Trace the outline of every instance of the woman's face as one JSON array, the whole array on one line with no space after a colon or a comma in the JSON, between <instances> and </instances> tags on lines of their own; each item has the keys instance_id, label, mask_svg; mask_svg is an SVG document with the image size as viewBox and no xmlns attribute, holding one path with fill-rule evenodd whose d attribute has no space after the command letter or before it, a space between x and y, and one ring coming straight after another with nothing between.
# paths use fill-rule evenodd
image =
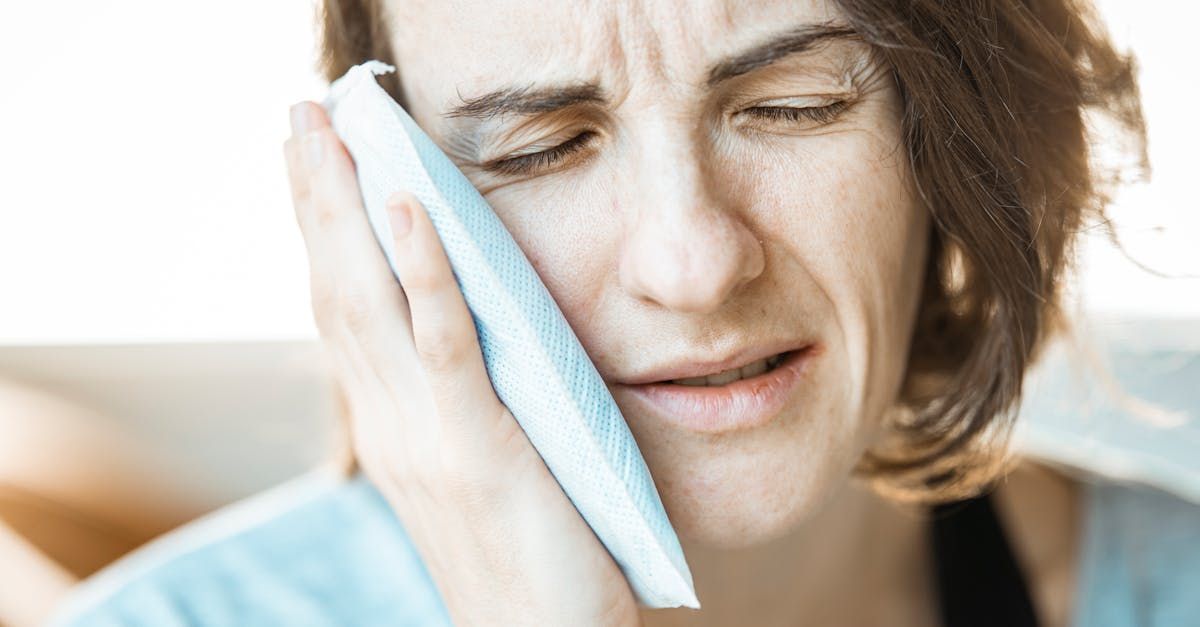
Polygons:
<instances>
[{"instance_id":1,"label":"woman's face","mask_svg":"<svg viewBox=\"0 0 1200 627\"><path fill-rule=\"evenodd\" d=\"M390 0L394 50L411 113L484 194L532 262L608 384L650 467L670 517L684 542L735 547L774 538L816 511L846 479L866 447L880 434L883 412L895 402L903 375L925 257L928 217L918 205L900 132L899 97L889 72L873 64L867 44L839 34L837 7L817 0L641 0L574 2L503 0ZM802 345L795 383L774 398L758 387L765 409L730 391L668 383L688 407L668 409L648 400L650 387L630 383L680 377L674 366L700 366L700 372L716 372L727 357L736 365Z\"/></svg>"}]
</instances>

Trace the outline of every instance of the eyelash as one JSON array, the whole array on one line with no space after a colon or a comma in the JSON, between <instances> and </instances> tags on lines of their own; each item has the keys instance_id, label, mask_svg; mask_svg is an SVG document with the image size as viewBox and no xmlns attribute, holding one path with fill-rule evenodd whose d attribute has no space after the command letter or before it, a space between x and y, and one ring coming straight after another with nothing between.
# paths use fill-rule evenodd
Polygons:
<instances>
[{"instance_id":1,"label":"eyelash","mask_svg":"<svg viewBox=\"0 0 1200 627\"><path fill-rule=\"evenodd\" d=\"M572 138L552 148L543 151L502 159L493 162L487 167L499 173L513 175L523 174L537 169L550 167L556 165L573 154L587 148L587 146L596 134L594 131L584 131Z\"/></svg>"},{"instance_id":2,"label":"eyelash","mask_svg":"<svg viewBox=\"0 0 1200 627\"><path fill-rule=\"evenodd\" d=\"M790 122L794 123L806 120L823 124L831 122L849 106L850 102L842 100L820 107L752 107L743 111L755 117L775 121Z\"/></svg>"},{"instance_id":3,"label":"eyelash","mask_svg":"<svg viewBox=\"0 0 1200 627\"><path fill-rule=\"evenodd\" d=\"M557 165L570 156L586 148L596 133L592 131L585 131L552 148L537 152L493 161L488 165L489 169L501 174L518 175ZM848 101L838 101L829 105L818 107L752 107L743 111L753 116L768 120L794 123L806 120L824 124L832 121L850 105Z\"/></svg>"}]
</instances>

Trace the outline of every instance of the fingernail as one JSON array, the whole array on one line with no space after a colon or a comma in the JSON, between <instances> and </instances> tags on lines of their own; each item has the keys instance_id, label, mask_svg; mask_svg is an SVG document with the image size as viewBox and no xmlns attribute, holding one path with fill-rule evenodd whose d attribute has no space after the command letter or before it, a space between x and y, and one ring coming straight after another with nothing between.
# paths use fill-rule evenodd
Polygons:
<instances>
[{"instance_id":1,"label":"fingernail","mask_svg":"<svg viewBox=\"0 0 1200 627\"><path fill-rule=\"evenodd\" d=\"M290 122L293 135L299 136L308 131L310 126L306 103L296 103L291 106L290 111Z\"/></svg>"},{"instance_id":2,"label":"fingernail","mask_svg":"<svg viewBox=\"0 0 1200 627\"><path fill-rule=\"evenodd\" d=\"M303 139L305 159L310 170L313 170L320 166L324 151L324 141L323 134L319 131L313 131L306 134Z\"/></svg>"},{"instance_id":3,"label":"fingernail","mask_svg":"<svg viewBox=\"0 0 1200 627\"><path fill-rule=\"evenodd\" d=\"M391 226L393 237L399 238L405 236L411 228L411 219L409 203L404 201L401 197L390 199L387 206L390 224Z\"/></svg>"}]
</instances>

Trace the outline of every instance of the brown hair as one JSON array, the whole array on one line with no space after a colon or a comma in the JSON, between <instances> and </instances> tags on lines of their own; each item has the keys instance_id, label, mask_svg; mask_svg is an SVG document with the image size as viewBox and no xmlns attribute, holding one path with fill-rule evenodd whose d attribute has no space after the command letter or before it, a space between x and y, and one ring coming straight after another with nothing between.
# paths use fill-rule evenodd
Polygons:
<instances>
[{"instance_id":1,"label":"brown hair","mask_svg":"<svg viewBox=\"0 0 1200 627\"><path fill-rule=\"evenodd\" d=\"M1112 185L1120 174L1093 160L1090 121L1109 120L1108 129L1122 133L1145 170L1145 132L1132 57L1116 52L1092 6L1080 0L836 0L850 24L890 68L903 100L903 137L920 196L933 218L923 297L912 341L906 381L889 441L864 455L857 470L879 490L901 500L953 499L979 491L1001 472L1006 462L1004 443L1019 404L1023 377L1049 336L1065 322L1060 310L1064 274L1071 264L1076 236L1089 219L1103 223ZM353 66L372 57L394 65L381 0L323 0L320 70L331 81ZM406 104L396 73L381 76L384 88L401 104Z\"/></svg>"}]
</instances>

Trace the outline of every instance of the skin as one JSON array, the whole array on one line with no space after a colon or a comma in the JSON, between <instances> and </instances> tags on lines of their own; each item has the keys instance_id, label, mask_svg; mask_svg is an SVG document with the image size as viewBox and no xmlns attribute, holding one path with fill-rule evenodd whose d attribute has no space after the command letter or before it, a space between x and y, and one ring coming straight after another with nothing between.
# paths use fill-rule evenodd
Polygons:
<instances>
[{"instance_id":1,"label":"skin","mask_svg":"<svg viewBox=\"0 0 1200 627\"><path fill-rule=\"evenodd\" d=\"M0 579L7 583L0 592L0 623L19 626L44 624L50 617L55 605L76 581L75 577L40 551L37 547L0 520Z\"/></svg>"},{"instance_id":2,"label":"skin","mask_svg":"<svg viewBox=\"0 0 1200 627\"><path fill-rule=\"evenodd\" d=\"M670 516L683 536L710 544L731 545L773 537L815 511L848 474L897 394L916 309L928 227L928 214L916 204L900 139L897 91L886 73L866 68L867 45L841 41L754 71L714 90L703 86L708 65L789 26L820 23L838 18L825 2L740 3L604 2L581 8L574 3L392 3L398 30L393 42L411 112L482 191L539 272L605 380L614 383L658 364L697 354L724 355L734 347L775 339L816 338L825 348L804 391L780 418L764 429L713 436L683 432L647 415L618 384L611 387L663 492ZM444 120L440 113L465 99L506 85L594 79L615 96L612 107L522 119ZM488 172L479 162L535 147L550 147L585 129L602 131L607 138L562 166L515 177ZM765 101L800 107L821 104L823 94L853 97L854 104L830 124L761 121L737 112ZM432 55L427 50L446 48L470 53Z\"/></svg>"},{"instance_id":3,"label":"skin","mask_svg":"<svg viewBox=\"0 0 1200 627\"><path fill-rule=\"evenodd\" d=\"M794 27L838 23L836 7L817 1L540 3L509 1L403 2L390 3L393 44L411 114L479 188L530 259L606 381L642 450L692 567L703 610L638 610L616 566L575 512L489 385L469 316L424 209L401 189L393 202L401 289L395 283L364 221L351 161L318 106L304 102L293 109L294 135L285 145L297 215L309 251L315 316L346 399L357 456L410 532L457 624L727 624L753 616L756 624L930 624L934 621L920 517L882 501L851 480L851 469L869 445L883 435L903 377L928 243L929 216L918 203L901 140L898 90L861 41L835 38L711 86L707 80L712 64ZM688 359L724 357L743 346L809 339L820 349L787 408L763 426L714 434L685 430L642 407L621 382L664 364ZM504 87L589 82L597 83L607 99L534 115L451 116L447 113L475 97ZM586 131L591 139L561 161L518 172L497 162L561 145ZM816 108L846 105L818 118L768 118L760 107Z\"/></svg>"}]
</instances>

